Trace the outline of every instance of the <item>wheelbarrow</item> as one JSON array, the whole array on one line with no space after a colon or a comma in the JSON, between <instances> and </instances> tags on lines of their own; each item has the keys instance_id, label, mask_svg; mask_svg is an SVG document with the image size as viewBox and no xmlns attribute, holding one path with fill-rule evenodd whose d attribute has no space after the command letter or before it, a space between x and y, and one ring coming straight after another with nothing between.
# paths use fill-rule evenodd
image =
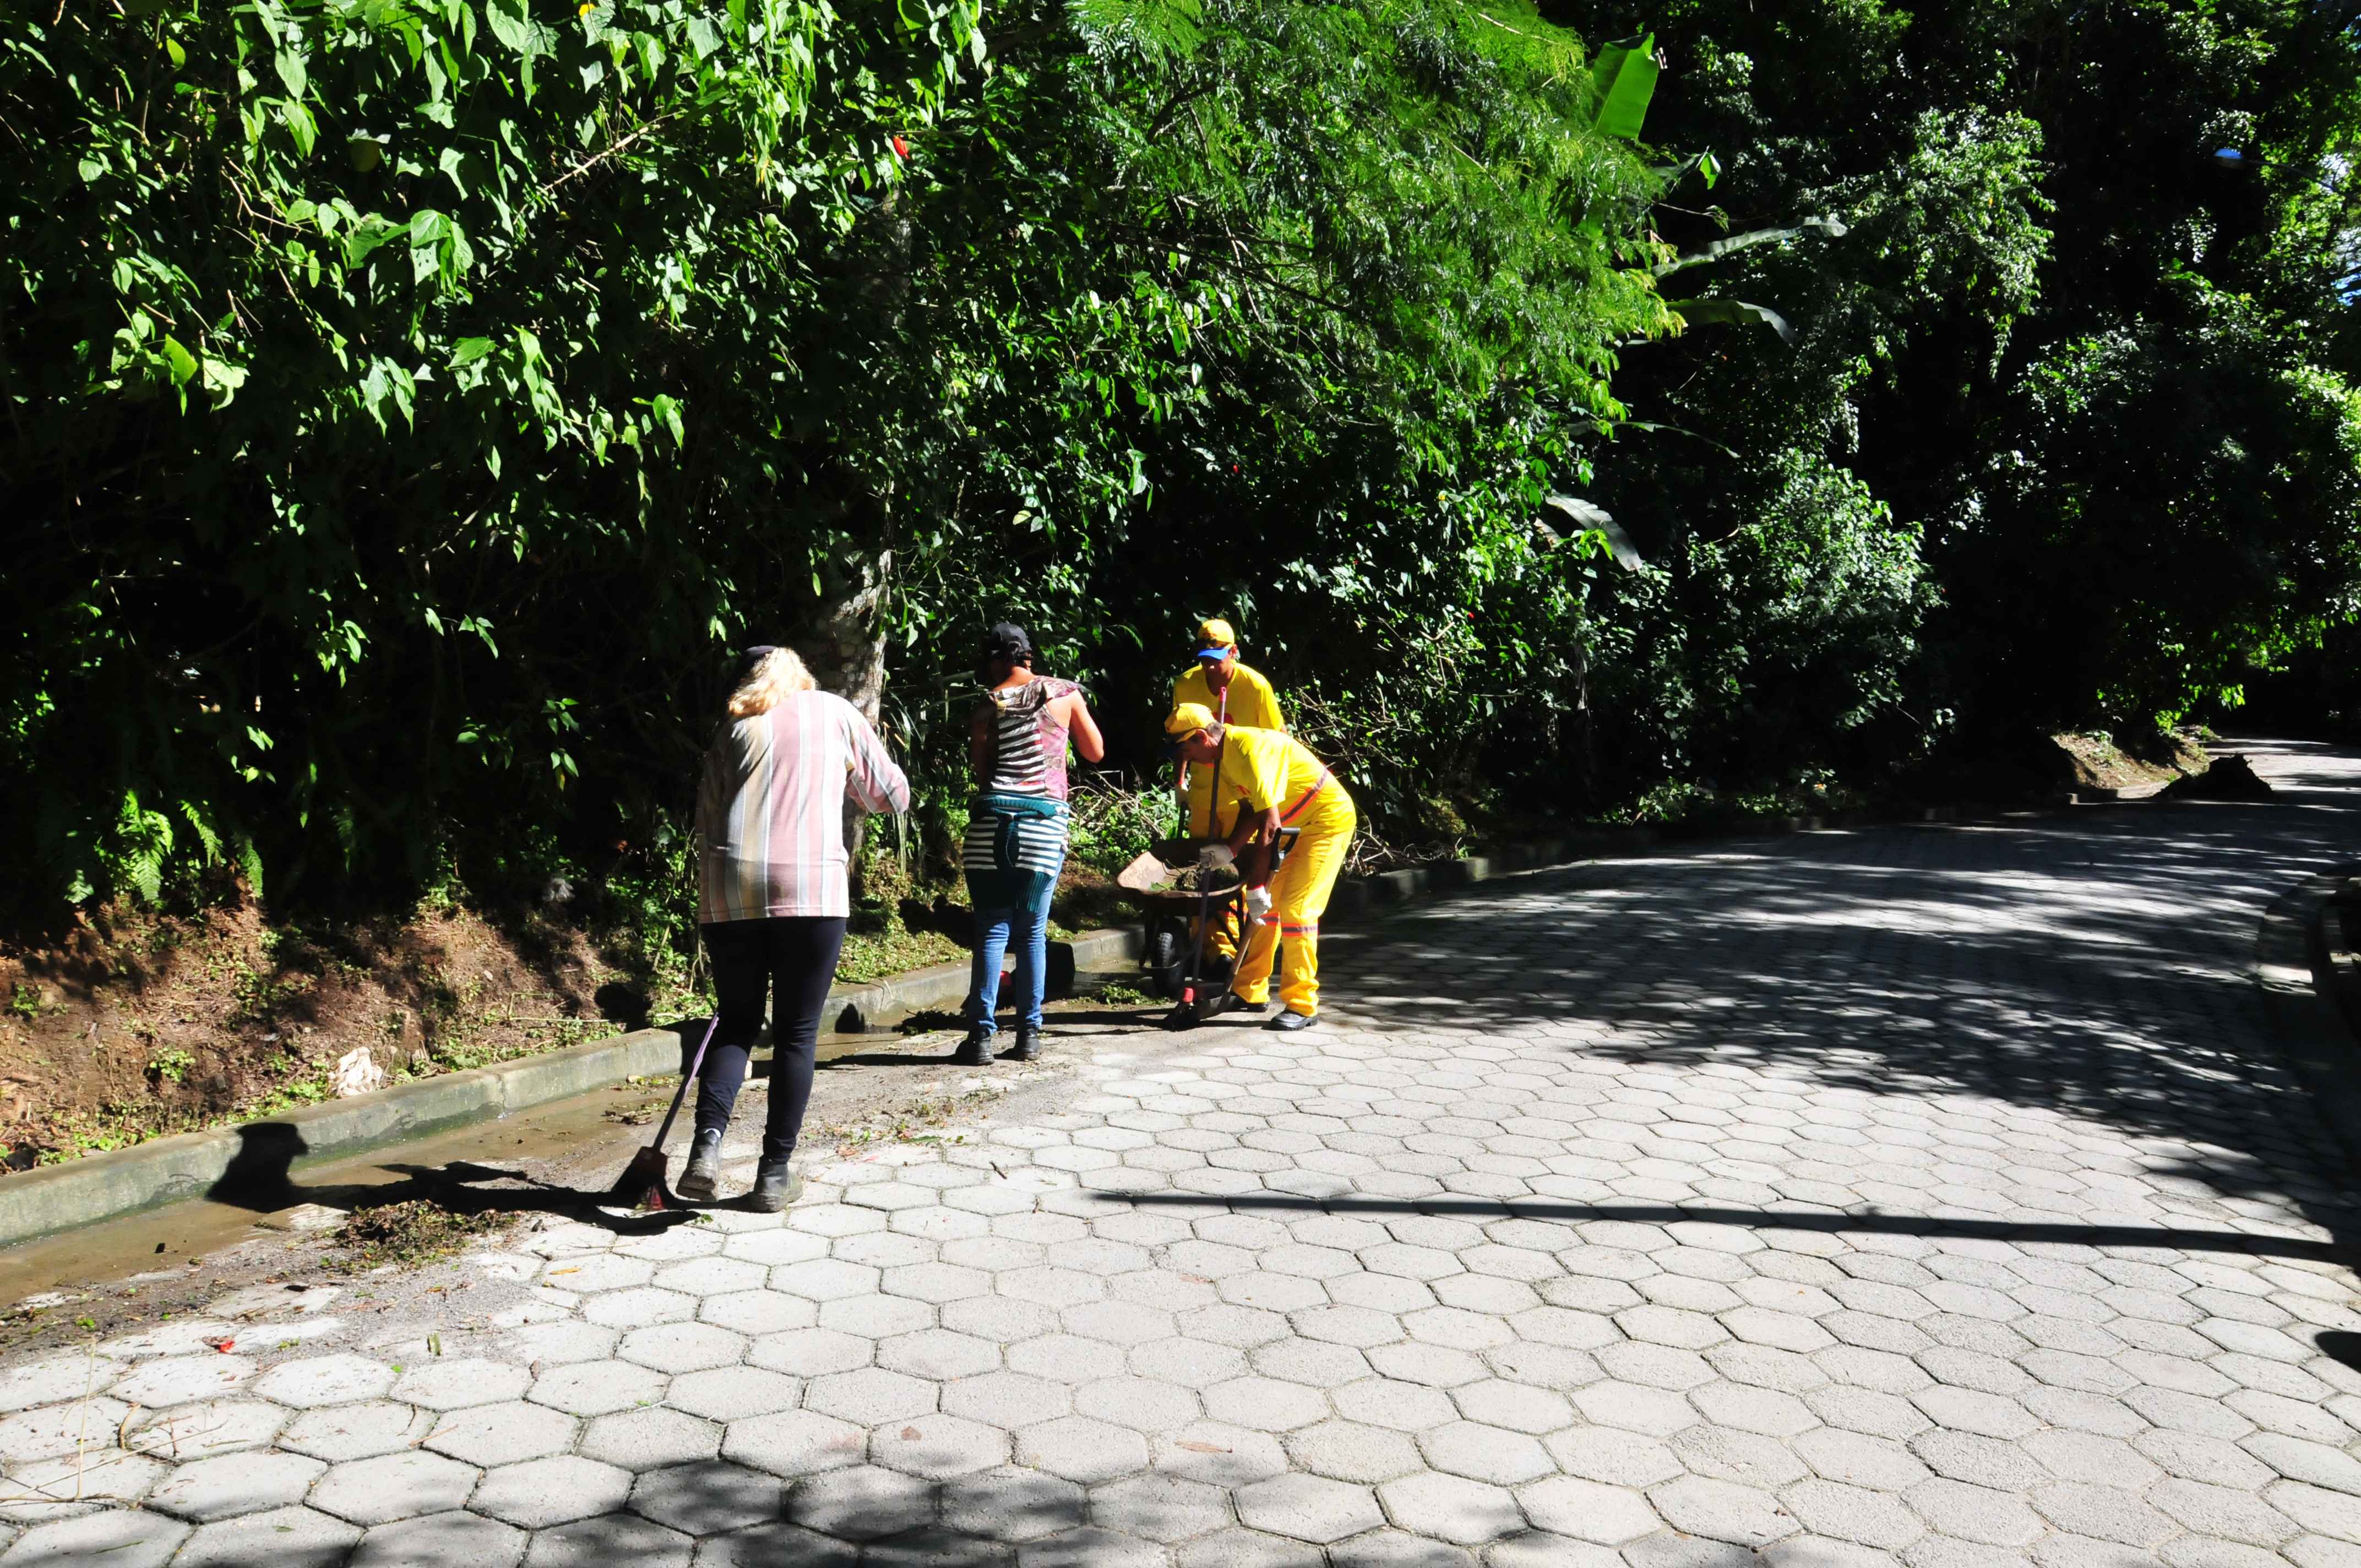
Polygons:
<instances>
[{"instance_id":1,"label":"wheelbarrow","mask_svg":"<svg viewBox=\"0 0 2361 1568\"><path fill-rule=\"evenodd\" d=\"M1207 963L1207 936L1218 922L1236 918L1242 944L1246 932L1243 912L1246 871L1261 872L1261 856L1270 854L1269 871L1274 875L1301 833L1299 828L1282 828L1274 846L1249 846L1235 867L1196 871L1191 886L1175 885L1182 872L1196 868L1202 850L1224 841L1216 839L1163 840L1135 859L1117 877L1117 885L1135 894L1147 908L1142 965L1155 992L1177 1003L1167 1025L1180 1027L1194 1022L1198 1003L1228 979L1227 970Z\"/></svg>"}]
</instances>

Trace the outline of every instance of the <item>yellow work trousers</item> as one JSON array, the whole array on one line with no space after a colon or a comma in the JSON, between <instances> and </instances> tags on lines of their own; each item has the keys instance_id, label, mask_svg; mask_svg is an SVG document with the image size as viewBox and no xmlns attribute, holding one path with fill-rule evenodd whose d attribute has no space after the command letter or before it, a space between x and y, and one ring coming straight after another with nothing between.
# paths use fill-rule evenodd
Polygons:
<instances>
[{"instance_id":1,"label":"yellow work trousers","mask_svg":"<svg viewBox=\"0 0 2361 1568\"><path fill-rule=\"evenodd\" d=\"M1189 766L1187 789L1182 804L1184 835L1200 839L1224 839L1235 827L1239 805L1235 799L1217 814L1213 809L1215 767L1197 762ZM1212 922L1206 932L1206 951L1223 958L1234 957L1237 948L1235 923L1226 911Z\"/></svg>"},{"instance_id":2,"label":"yellow work trousers","mask_svg":"<svg viewBox=\"0 0 2361 1568\"><path fill-rule=\"evenodd\" d=\"M1267 999L1275 950L1284 939L1279 999L1290 1010L1308 1015L1317 1013L1318 923L1327 905L1356 827L1356 814L1351 800L1333 780L1323 793L1334 800L1314 802L1305 819L1291 825L1302 828L1300 839L1270 883L1272 908L1259 919L1235 968L1231 989L1249 1004L1261 1005Z\"/></svg>"}]
</instances>

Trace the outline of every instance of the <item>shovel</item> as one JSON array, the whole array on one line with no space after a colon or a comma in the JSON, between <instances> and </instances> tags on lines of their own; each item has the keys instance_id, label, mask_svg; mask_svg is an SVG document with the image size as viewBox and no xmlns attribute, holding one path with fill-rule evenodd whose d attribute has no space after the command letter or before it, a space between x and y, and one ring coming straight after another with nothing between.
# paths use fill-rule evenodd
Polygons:
<instances>
[{"instance_id":1,"label":"shovel","mask_svg":"<svg viewBox=\"0 0 2361 1568\"><path fill-rule=\"evenodd\" d=\"M667 1188L667 1160L663 1148L691 1084L696 1081L719 1020L717 1009L683 1078L664 1120L650 1145L636 1152L630 1165L608 1195L612 1201L637 1209L659 1211L684 1207L681 1200Z\"/></svg>"}]
</instances>

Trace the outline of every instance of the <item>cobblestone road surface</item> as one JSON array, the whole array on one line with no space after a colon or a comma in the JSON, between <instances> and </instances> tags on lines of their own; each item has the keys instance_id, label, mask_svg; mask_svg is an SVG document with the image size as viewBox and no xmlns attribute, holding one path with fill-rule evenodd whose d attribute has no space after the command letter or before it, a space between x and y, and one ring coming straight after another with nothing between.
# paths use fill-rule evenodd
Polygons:
<instances>
[{"instance_id":1,"label":"cobblestone road surface","mask_svg":"<svg viewBox=\"0 0 2361 1568\"><path fill-rule=\"evenodd\" d=\"M2290 749L2268 760L2281 802L1754 842L1517 880L1333 945L1328 1025L1307 1036L1210 1025L1177 1049L1115 1033L1058 1042L1097 1061L1064 1111L813 1169L810 1196L785 1220L747 1214L637 1234L564 1221L466 1266L533 1289L481 1331L390 1345L328 1312L262 1360L211 1348L223 1324L185 1321L0 1372L0 1511L19 1530L0 1564L607 1564L1442 1565L2205 1565L2361 1563L2361 1301L2334 1242L2345 1162L2275 1053L2246 967L2268 900L2353 852L2356 763Z\"/></svg>"}]
</instances>

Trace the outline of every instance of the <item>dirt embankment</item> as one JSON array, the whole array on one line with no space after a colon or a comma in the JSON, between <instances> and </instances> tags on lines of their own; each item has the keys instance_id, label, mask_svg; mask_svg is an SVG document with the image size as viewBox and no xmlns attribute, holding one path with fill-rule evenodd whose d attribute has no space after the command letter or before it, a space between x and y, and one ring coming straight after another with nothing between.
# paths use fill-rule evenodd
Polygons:
<instances>
[{"instance_id":1,"label":"dirt embankment","mask_svg":"<svg viewBox=\"0 0 2361 1568\"><path fill-rule=\"evenodd\" d=\"M0 1132L8 1168L19 1169L235 1118L271 1114L332 1096L336 1063L361 1047L390 1080L456 1070L589 1039L638 1021L647 1004L642 978L611 962L582 935L532 917L500 927L466 909L345 925L271 926L251 903L174 916L110 908L80 924L62 941L35 948L0 947Z\"/></svg>"},{"instance_id":2,"label":"dirt embankment","mask_svg":"<svg viewBox=\"0 0 2361 1568\"><path fill-rule=\"evenodd\" d=\"M2201 735L2191 731L2147 738L2127 751L2105 733L2060 733L2050 738L2064 754L2070 771L2072 787L2080 792L2136 797L2158 791L2185 777L2204 774L2212 762Z\"/></svg>"}]
</instances>

